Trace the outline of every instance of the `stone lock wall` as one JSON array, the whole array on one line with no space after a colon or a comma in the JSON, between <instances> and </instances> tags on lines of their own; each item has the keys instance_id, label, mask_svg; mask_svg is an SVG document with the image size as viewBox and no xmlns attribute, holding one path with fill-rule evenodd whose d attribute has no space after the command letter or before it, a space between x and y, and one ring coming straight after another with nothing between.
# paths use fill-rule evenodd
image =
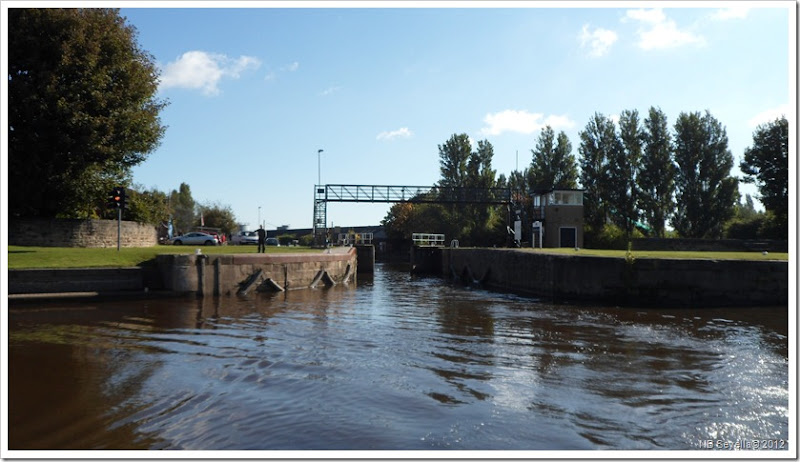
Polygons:
<instances>
[{"instance_id":1,"label":"stone lock wall","mask_svg":"<svg viewBox=\"0 0 800 462\"><path fill-rule=\"evenodd\" d=\"M118 224L116 220L98 220L29 218L27 219L10 219L9 224L9 245L51 247L94 247L98 248L117 247ZM127 221L121 221L121 247L151 247L158 244L158 238L156 229L153 225Z\"/></svg>"},{"instance_id":2,"label":"stone lock wall","mask_svg":"<svg viewBox=\"0 0 800 462\"><path fill-rule=\"evenodd\" d=\"M345 252L326 254L245 254L223 255L158 255L156 259L165 289L178 293L195 293L202 296L235 295L244 291L249 292L265 290L289 290L356 282L357 260L356 250L352 248Z\"/></svg>"},{"instance_id":3,"label":"stone lock wall","mask_svg":"<svg viewBox=\"0 0 800 462\"><path fill-rule=\"evenodd\" d=\"M509 249L446 249L441 249L442 271L445 276L482 284L491 288L545 297L559 301L592 301L628 306L689 307L755 306L784 305L788 302L789 284L788 261L702 260L657 259L638 258L630 262L625 259L574 255L557 255Z\"/></svg>"}]
</instances>

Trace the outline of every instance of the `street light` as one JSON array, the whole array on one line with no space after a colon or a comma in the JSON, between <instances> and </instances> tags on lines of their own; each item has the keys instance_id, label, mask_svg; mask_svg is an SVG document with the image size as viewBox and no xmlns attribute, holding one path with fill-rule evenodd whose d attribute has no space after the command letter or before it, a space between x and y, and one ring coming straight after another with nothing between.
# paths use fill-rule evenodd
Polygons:
<instances>
[{"instance_id":1,"label":"street light","mask_svg":"<svg viewBox=\"0 0 800 462\"><path fill-rule=\"evenodd\" d=\"M259 206L258 209L258 223L256 224L260 225L261 223L261 206Z\"/></svg>"},{"instance_id":2,"label":"street light","mask_svg":"<svg viewBox=\"0 0 800 462\"><path fill-rule=\"evenodd\" d=\"M320 155L323 151L323 149L319 149L318 152L318 185L321 185L321 159L320 161L321 156Z\"/></svg>"}]
</instances>

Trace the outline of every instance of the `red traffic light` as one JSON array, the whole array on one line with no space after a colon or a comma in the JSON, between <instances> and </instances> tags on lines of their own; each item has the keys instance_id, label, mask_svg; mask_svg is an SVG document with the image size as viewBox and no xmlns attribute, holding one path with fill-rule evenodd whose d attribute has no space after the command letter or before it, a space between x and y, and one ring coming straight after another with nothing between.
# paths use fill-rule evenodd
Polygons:
<instances>
[{"instance_id":1,"label":"red traffic light","mask_svg":"<svg viewBox=\"0 0 800 462\"><path fill-rule=\"evenodd\" d=\"M109 193L110 201L109 206L116 208L124 208L126 204L125 188L120 187L116 187Z\"/></svg>"}]
</instances>

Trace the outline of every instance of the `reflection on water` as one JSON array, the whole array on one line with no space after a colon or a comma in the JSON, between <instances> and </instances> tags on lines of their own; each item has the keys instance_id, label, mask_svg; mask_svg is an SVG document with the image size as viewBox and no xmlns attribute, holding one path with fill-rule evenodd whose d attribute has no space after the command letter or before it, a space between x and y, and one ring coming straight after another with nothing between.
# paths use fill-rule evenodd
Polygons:
<instances>
[{"instance_id":1,"label":"reflection on water","mask_svg":"<svg viewBox=\"0 0 800 462\"><path fill-rule=\"evenodd\" d=\"M9 449L61 448L184 449L522 449L700 449L706 440L788 439L788 326L786 308L687 310L646 310L544 304L531 299L455 286L378 266L373 280L359 275L359 286L234 297L65 304L11 309L9 316Z\"/></svg>"}]
</instances>

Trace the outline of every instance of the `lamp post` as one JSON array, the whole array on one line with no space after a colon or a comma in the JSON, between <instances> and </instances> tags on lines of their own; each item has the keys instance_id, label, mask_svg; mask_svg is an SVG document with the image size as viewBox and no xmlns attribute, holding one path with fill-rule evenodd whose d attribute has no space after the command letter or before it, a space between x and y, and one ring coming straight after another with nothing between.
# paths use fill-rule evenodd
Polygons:
<instances>
[{"instance_id":1,"label":"lamp post","mask_svg":"<svg viewBox=\"0 0 800 462\"><path fill-rule=\"evenodd\" d=\"M261 206L259 206L258 209L258 223L256 224L260 225L261 223Z\"/></svg>"},{"instance_id":2,"label":"lamp post","mask_svg":"<svg viewBox=\"0 0 800 462\"><path fill-rule=\"evenodd\" d=\"M318 185L321 185L321 154L323 151L323 149L318 149Z\"/></svg>"}]
</instances>

